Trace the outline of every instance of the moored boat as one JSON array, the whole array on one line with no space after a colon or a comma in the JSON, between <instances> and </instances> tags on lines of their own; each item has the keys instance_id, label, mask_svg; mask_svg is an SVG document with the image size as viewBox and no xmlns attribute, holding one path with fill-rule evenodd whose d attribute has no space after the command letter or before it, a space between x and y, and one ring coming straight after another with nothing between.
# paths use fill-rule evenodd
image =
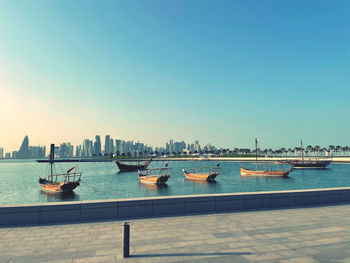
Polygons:
<instances>
[{"instance_id":1,"label":"moored boat","mask_svg":"<svg viewBox=\"0 0 350 263\"><path fill-rule=\"evenodd\" d=\"M317 158L309 158L307 161L304 156L303 142L301 140L301 146L302 160L287 160L288 163L296 169L324 169L329 165L331 164L332 160L329 158L325 158L321 159Z\"/></svg>"},{"instance_id":2,"label":"moored boat","mask_svg":"<svg viewBox=\"0 0 350 263\"><path fill-rule=\"evenodd\" d=\"M268 167L268 164L265 164L265 169L260 169L262 170L256 169L254 170L242 167L240 167L241 172L241 176L258 176L273 177L277 177L288 176L291 171L292 173L293 169L294 168L282 169L275 169L272 167L272 163L270 169L266 168Z\"/></svg>"},{"instance_id":3,"label":"moored boat","mask_svg":"<svg viewBox=\"0 0 350 263\"><path fill-rule=\"evenodd\" d=\"M156 168L152 169L146 169L142 171L138 171L138 175L141 183L151 184L155 184L158 185L166 183L171 176L173 168Z\"/></svg>"},{"instance_id":4,"label":"moored boat","mask_svg":"<svg viewBox=\"0 0 350 263\"><path fill-rule=\"evenodd\" d=\"M80 185L80 181L82 172L72 172L73 170L76 171L77 166L75 166L71 168L66 172L68 173L58 174L54 174L53 170L54 158L54 144L51 144L50 157L50 174L45 178L39 178L39 183L42 189L42 190L46 191L55 192L62 192L73 191L76 187Z\"/></svg>"},{"instance_id":5,"label":"moored boat","mask_svg":"<svg viewBox=\"0 0 350 263\"><path fill-rule=\"evenodd\" d=\"M289 173L293 171L293 168L291 167L285 169L281 163L281 167L276 166L275 167L273 163L261 163L264 167L264 169L259 169L258 160L258 143L256 138L255 141L255 146L256 162L255 169L252 169L241 166L240 168L241 176L252 176L273 177L285 177L289 175Z\"/></svg>"},{"instance_id":6,"label":"moored boat","mask_svg":"<svg viewBox=\"0 0 350 263\"><path fill-rule=\"evenodd\" d=\"M288 160L288 163L294 167L296 169L324 169L331 164L332 160L328 160L312 159L306 160L305 159L301 161L297 160Z\"/></svg>"},{"instance_id":7,"label":"moored boat","mask_svg":"<svg viewBox=\"0 0 350 263\"><path fill-rule=\"evenodd\" d=\"M221 171L220 167L216 166L218 167L203 167L193 168L193 170L191 171L187 171L183 169L183 172L187 180L204 181L214 181L217 176L221 173Z\"/></svg>"},{"instance_id":8,"label":"moored boat","mask_svg":"<svg viewBox=\"0 0 350 263\"><path fill-rule=\"evenodd\" d=\"M136 161L115 161L120 171L120 172L131 171L146 170L149 165L151 161L151 160L147 161L142 161L144 162Z\"/></svg>"}]
</instances>

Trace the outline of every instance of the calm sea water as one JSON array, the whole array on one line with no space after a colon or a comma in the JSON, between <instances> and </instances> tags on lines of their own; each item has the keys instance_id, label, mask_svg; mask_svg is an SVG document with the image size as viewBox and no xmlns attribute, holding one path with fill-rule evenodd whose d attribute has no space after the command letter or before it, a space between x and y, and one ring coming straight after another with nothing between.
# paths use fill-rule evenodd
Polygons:
<instances>
[{"instance_id":1,"label":"calm sea water","mask_svg":"<svg viewBox=\"0 0 350 263\"><path fill-rule=\"evenodd\" d=\"M81 184L73 193L59 194L52 194L41 191L38 182L39 176L46 177L48 170L48 164L37 163L33 161L19 161L13 160L9 161L1 160L0 165L0 204L12 204L35 203L66 201L92 200L157 196L163 196L216 193L248 192L261 191L306 189L350 186L350 165L344 164L332 164L328 169L320 170L296 170L291 173L289 178L258 178L254 177L242 178L240 174L240 163L230 162L221 162L221 174L214 183L186 181L182 173L182 168L191 170L192 162L186 161L169 162L169 167L173 167L173 174L165 187L159 187L139 183L137 172L118 173L118 168L114 162L92 163L80 163L78 170L83 172ZM63 172L72 167L73 163L56 163L56 172ZM196 166L215 166L217 162L201 161L196 163ZM165 167L165 162L152 162L149 168Z\"/></svg>"}]
</instances>

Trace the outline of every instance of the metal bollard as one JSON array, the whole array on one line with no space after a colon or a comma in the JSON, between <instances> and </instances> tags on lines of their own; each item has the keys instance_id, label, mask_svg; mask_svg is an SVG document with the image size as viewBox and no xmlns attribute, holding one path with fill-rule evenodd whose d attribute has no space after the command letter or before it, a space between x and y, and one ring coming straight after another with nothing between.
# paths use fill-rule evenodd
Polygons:
<instances>
[{"instance_id":1,"label":"metal bollard","mask_svg":"<svg viewBox=\"0 0 350 263\"><path fill-rule=\"evenodd\" d=\"M125 258L129 257L129 253L130 249L129 250L130 244L130 226L128 222L124 222L123 227L123 249L123 258Z\"/></svg>"}]
</instances>

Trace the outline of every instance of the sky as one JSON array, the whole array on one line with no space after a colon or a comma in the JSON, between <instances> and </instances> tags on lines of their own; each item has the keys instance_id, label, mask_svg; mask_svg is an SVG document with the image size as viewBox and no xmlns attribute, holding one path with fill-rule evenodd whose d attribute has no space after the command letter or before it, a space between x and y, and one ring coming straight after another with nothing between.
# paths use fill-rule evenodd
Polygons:
<instances>
[{"instance_id":1,"label":"sky","mask_svg":"<svg viewBox=\"0 0 350 263\"><path fill-rule=\"evenodd\" d=\"M7 151L18 150L25 134L29 136L30 145L46 145L71 141L75 145L81 144L83 139L108 134L115 139L140 141L152 146L160 146L170 139L178 141L192 142L197 139L203 144L208 143L227 148L253 148L256 136L262 149L297 146L301 138L306 145L349 145L350 51L350 1L294 0L279 1L263 0L207 1L203 0L177 1L137 0L133 1L39 0L0 0L0 146Z\"/></svg>"}]
</instances>

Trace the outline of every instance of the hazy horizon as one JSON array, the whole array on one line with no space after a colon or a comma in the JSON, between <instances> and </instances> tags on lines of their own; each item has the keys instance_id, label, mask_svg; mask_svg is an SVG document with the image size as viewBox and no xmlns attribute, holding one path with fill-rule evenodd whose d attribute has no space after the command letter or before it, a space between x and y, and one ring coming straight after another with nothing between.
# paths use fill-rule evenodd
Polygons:
<instances>
[{"instance_id":1,"label":"hazy horizon","mask_svg":"<svg viewBox=\"0 0 350 263\"><path fill-rule=\"evenodd\" d=\"M45 145L69 142L76 146L86 138L93 139L97 135L109 134L115 139L139 141L152 146L162 146L170 139L191 143L197 139L202 145L209 143L220 148L254 148L254 137L258 138L261 148L288 148L298 146L301 138L306 146L350 145L347 132L350 126L346 119L350 112L347 102L350 92L350 32L350 1L341 0L336 2L322 1L190 1L61 1L28 0L24 1L0 1L0 146L7 152L18 150L25 134L29 135L30 145Z\"/></svg>"}]
</instances>

